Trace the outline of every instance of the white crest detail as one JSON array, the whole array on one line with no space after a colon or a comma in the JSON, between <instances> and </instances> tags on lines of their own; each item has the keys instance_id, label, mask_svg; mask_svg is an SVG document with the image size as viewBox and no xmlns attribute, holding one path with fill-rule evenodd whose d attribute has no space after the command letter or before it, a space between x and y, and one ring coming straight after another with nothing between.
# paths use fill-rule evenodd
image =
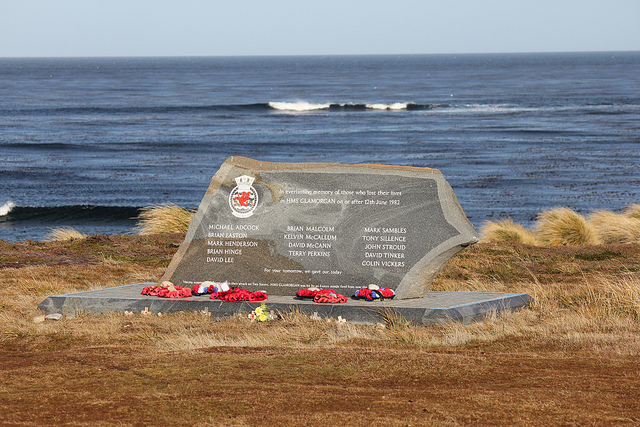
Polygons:
<instances>
[{"instance_id":1,"label":"white crest detail","mask_svg":"<svg viewBox=\"0 0 640 427\"><path fill-rule=\"evenodd\" d=\"M255 179L255 178L247 175L243 175L235 178L235 180L237 185L231 190L229 197L229 203L233 215L239 218L247 218L252 216L258 204L258 193L252 185Z\"/></svg>"}]
</instances>

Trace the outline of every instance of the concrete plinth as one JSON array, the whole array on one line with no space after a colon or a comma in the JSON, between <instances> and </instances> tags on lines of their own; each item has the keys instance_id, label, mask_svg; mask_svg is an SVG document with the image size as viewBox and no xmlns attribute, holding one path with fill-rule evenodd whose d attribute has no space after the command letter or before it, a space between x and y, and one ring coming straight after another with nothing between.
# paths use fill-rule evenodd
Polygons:
<instances>
[{"instance_id":1,"label":"concrete plinth","mask_svg":"<svg viewBox=\"0 0 640 427\"><path fill-rule=\"evenodd\" d=\"M300 300L290 296L270 296L265 302L271 310L287 311L294 310L311 315L315 313L322 317L344 318L351 322L375 324L383 321L385 312L399 315L415 324L441 323L453 320L466 322L479 319L494 311L511 310L528 305L532 298L525 294L502 293L429 291L425 297L401 300L368 301L352 299L342 304L320 304L307 300ZM215 317L229 316L238 313L250 313L261 303L255 302L225 302L210 299L208 295L179 299L171 299L141 295L142 288L156 283L141 283L117 287L48 297L37 307L47 313L61 313L67 316L74 316L80 313L95 314L130 311L137 314L147 308L152 313L165 313L181 311L202 311L206 309Z\"/></svg>"}]
</instances>

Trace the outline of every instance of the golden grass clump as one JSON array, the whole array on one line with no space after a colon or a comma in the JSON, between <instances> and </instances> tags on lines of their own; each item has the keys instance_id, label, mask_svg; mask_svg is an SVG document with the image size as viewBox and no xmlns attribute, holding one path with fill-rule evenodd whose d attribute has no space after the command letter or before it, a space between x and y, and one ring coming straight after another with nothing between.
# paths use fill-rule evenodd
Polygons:
<instances>
[{"instance_id":1,"label":"golden grass clump","mask_svg":"<svg viewBox=\"0 0 640 427\"><path fill-rule=\"evenodd\" d=\"M609 244L640 244L640 203L629 206L621 215L607 210L594 211L587 219L569 208L563 207L547 210L540 213L534 231L527 230L523 225L514 223L511 219L496 221L486 221L480 231L481 237L480 242L487 243L506 242L532 245L555 246L560 245L569 246Z\"/></svg>"},{"instance_id":2,"label":"golden grass clump","mask_svg":"<svg viewBox=\"0 0 640 427\"><path fill-rule=\"evenodd\" d=\"M71 227L59 227L57 228L53 228L44 240L49 242L58 241L64 241L76 239L83 239L89 236L84 233L78 231Z\"/></svg>"},{"instance_id":3,"label":"golden grass clump","mask_svg":"<svg viewBox=\"0 0 640 427\"><path fill-rule=\"evenodd\" d=\"M630 218L632 218L640 220L640 204L634 204L625 209L624 211L624 215Z\"/></svg>"},{"instance_id":4,"label":"golden grass clump","mask_svg":"<svg viewBox=\"0 0 640 427\"><path fill-rule=\"evenodd\" d=\"M143 208L138 217L139 223L136 227L137 234L144 235L166 233L186 233L190 223L196 211L187 209L171 204L164 205L154 206Z\"/></svg>"},{"instance_id":5,"label":"golden grass clump","mask_svg":"<svg viewBox=\"0 0 640 427\"><path fill-rule=\"evenodd\" d=\"M622 214L618 214L611 211L603 210L595 212L589 216L589 222L595 230L601 242L605 244L636 244L640 243L640 217L629 216Z\"/></svg>"},{"instance_id":6,"label":"golden grass clump","mask_svg":"<svg viewBox=\"0 0 640 427\"><path fill-rule=\"evenodd\" d=\"M507 219L499 221L486 221L481 229L481 242L513 242L531 245L537 245L537 240L535 234L521 225L515 223L510 219Z\"/></svg>"},{"instance_id":7,"label":"golden grass clump","mask_svg":"<svg viewBox=\"0 0 640 427\"><path fill-rule=\"evenodd\" d=\"M572 245L595 245L601 243L596 232L593 227L583 216L568 208L562 207L541 212L537 222L537 234L540 242L546 246L561 245L567 246Z\"/></svg>"}]
</instances>

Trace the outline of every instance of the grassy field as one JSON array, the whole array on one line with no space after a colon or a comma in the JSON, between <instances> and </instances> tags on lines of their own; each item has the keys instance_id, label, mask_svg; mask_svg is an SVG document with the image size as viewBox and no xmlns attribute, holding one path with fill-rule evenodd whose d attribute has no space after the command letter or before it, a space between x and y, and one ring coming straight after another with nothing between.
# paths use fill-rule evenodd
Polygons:
<instances>
[{"instance_id":1,"label":"grassy field","mask_svg":"<svg viewBox=\"0 0 640 427\"><path fill-rule=\"evenodd\" d=\"M200 313L178 313L160 316L117 313L36 323L37 304L51 295L158 280L182 240L182 234L132 236L93 236L65 241L0 243L0 422L4 425L251 425L273 423L281 425L355 425L392 426L415 425L634 425L640 422L640 244L547 247L510 243L484 243L468 248L456 256L431 286L435 290L484 291L528 293L536 300L530 307L514 313L489 316L482 322L414 327L397 318L380 325L339 324L288 312L268 322L251 322L245 316L214 320Z\"/></svg>"}]
</instances>

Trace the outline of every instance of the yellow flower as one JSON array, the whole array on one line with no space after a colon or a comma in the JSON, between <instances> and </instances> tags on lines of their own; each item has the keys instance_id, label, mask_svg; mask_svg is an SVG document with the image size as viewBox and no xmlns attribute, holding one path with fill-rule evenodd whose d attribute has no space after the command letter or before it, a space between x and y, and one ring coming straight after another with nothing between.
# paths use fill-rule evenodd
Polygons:
<instances>
[{"instance_id":1,"label":"yellow flower","mask_svg":"<svg viewBox=\"0 0 640 427\"><path fill-rule=\"evenodd\" d=\"M260 306L256 308L254 312L258 315L264 314L263 313L264 311L262 307Z\"/></svg>"},{"instance_id":2,"label":"yellow flower","mask_svg":"<svg viewBox=\"0 0 640 427\"><path fill-rule=\"evenodd\" d=\"M260 313L258 316L258 320L262 322L262 321L266 321L268 319L267 315L263 314L265 313Z\"/></svg>"}]
</instances>

